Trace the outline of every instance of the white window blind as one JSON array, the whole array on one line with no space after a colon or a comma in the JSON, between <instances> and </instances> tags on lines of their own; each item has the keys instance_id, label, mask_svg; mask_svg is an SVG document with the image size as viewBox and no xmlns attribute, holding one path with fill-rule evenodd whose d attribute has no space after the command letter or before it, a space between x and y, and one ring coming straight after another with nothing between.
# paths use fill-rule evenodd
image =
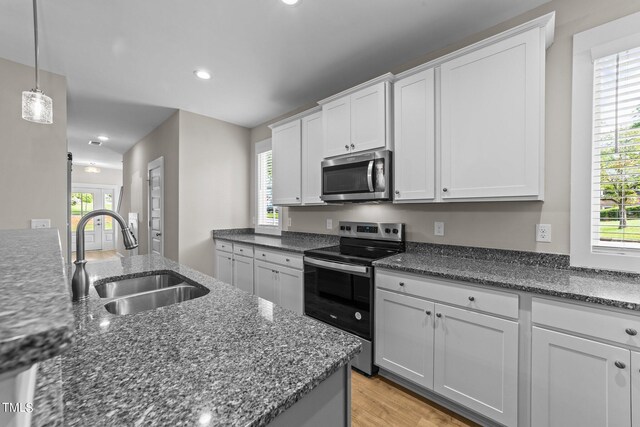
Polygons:
<instances>
[{"instance_id":1,"label":"white window blind","mask_svg":"<svg viewBox=\"0 0 640 427\"><path fill-rule=\"evenodd\" d=\"M615 251L625 250L634 251L640 250L640 47L600 58L594 61L594 76L592 186L591 216L592 220L592 250Z\"/></svg>"},{"instance_id":2,"label":"white window blind","mask_svg":"<svg viewBox=\"0 0 640 427\"><path fill-rule=\"evenodd\" d=\"M258 219L257 217L258 226L275 227L279 226L279 213L277 207L272 206L272 151L268 150L257 154L257 162L258 186L257 197Z\"/></svg>"}]
</instances>

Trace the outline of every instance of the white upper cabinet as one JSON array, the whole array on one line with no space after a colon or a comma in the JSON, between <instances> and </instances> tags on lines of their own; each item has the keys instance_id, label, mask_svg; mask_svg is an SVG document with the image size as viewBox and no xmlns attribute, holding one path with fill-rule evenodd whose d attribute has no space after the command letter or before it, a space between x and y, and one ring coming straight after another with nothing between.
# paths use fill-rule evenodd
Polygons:
<instances>
[{"instance_id":1,"label":"white upper cabinet","mask_svg":"<svg viewBox=\"0 0 640 427\"><path fill-rule=\"evenodd\" d=\"M390 149L390 82L392 75L388 74L319 102L322 106L323 122L324 158L376 149Z\"/></svg>"},{"instance_id":2,"label":"white upper cabinet","mask_svg":"<svg viewBox=\"0 0 640 427\"><path fill-rule=\"evenodd\" d=\"M499 199L542 200L544 187L544 96L545 32L543 28L537 27L464 54L441 64L440 70L441 180L440 196L444 200L469 199Z\"/></svg>"},{"instance_id":3,"label":"white upper cabinet","mask_svg":"<svg viewBox=\"0 0 640 427\"><path fill-rule=\"evenodd\" d=\"M325 204L320 198L322 189L321 174L321 162L323 158L323 145L322 112L316 112L301 119L302 131L302 201L304 205L317 204Z\"/></svg>"},{"instance_id":4,"label":"white upper cabinet","mask_svg":"<svg viewBox=\"0 0 640 427\"><path fill-rule=\"evenodd\" d=\"M294 120L294 121L272 128L272 179L273 205L297 205L301 204L301 127L300 120Z\"/></svg>"},{"instance_id":5,"label":"white upper cabinet","mask_svg":"<svg viewBox=\"0 0 640 427\"><path fill-rule=\"evenodd\" d=\"M394 83L394 162L395 202L416 202L433 200L435 195L435 88L434 69L430 68L399 80Z\"/></svg>"}]
</instances>

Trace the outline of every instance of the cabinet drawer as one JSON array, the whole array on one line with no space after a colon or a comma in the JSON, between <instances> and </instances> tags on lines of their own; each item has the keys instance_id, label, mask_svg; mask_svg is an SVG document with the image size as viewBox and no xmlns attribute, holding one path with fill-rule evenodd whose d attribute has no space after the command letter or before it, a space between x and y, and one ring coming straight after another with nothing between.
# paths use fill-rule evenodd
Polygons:
<instances>
[{"instance_id":1,"label":"cabinet drawer","mask_svg":"<svg viewBox=\"0 0 640 427\"><path fill-rule=\"evenodd\" d=\"M255 248L255 259L265 261L272 263L278 264L297 269L302 270L303 268L303 260L302 255L295 254L286 252L267 250L259 248Z\"/></svg>"},{"instance_id":2,"label":"cabinet drawer","mask_svg":"<svg viewBox=\"0 0 640 427\"><path fill-rule=\"evenodd\" d=\"M401 293L426 298L430 300L444 302L454 305L516 319L518 318L519 302L518 295L486 289L481 289L477 287L456 282L432 278L422 277L382 270L376 270L376 287L387 289Z\"/></svg>"},{"instance_id":3,"label":"cabinet drawer","mask_svg":"<svg viewBox=\"0 0 640 427\"><path fill-rule=\"evenodd\" d=\"M231 242L219 240L215 240L215 246L216 250L227 252L232 252L233 250L233 245Z\"/></svg>"},{"instance_id":4,"label":"cabinet drawer","mask_svg":"<svg viewBox=\"0 0 640 427\"><path fill-rule=\"evenodd\" d=\"M538 298L534 298L532 304L532 319L533 323L610 341L629 346L640 347L640 316L602 309Z\"/></svg>"},{"instance_id":5,"label":"cabinet drawer","mask_svg":"<svg viewBox=\"0 0 640 427\"><path fill-rule=\"evenodd\" d=\"M249 245L234 243L233 248L233 253L236 254L244 256L253 257L253 246Z\"/></svg>"}]
</instances>

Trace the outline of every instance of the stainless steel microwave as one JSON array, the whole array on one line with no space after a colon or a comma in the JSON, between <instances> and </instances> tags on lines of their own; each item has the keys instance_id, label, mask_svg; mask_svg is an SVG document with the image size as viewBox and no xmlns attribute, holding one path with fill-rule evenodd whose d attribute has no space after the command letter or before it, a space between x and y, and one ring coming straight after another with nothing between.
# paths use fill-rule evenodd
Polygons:
<instances>
[{"instance_id":1,"label":"stainless steel microwave","mask_svg":"<svg viewBox=\"0 0 640 427\"><path fill-rule=\"evenodd\" d=\"M358 202L391 200L391 152L387 150L344 156L337 158L324 160L321 165L322 173L322 194L321 199L326 202Z\"/></svg>"}]
</instances>

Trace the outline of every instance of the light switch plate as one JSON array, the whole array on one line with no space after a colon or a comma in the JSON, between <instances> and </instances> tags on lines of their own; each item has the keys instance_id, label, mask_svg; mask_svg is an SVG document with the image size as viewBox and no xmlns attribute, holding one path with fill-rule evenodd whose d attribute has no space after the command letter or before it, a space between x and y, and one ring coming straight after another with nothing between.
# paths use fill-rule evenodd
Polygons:
<instances>
[{"instance_id":1,"label":"light switch plate","mask_svg":"<svg viewBox=\"0 0 640 427\"><path fill-rule=\"evenodd\" d=\"M539 242L551 242L551 225L549 224L536 224L536 241Z\"/></svg>"},{"instance_id":2,"label":"light switch plate","mask_svg":"<svg viewBox=\"0 0 640 427\"><path fill-rule=\"evenodd\" d=\"M333 227L332 223L332 219L327 219L326 222L326 229L331 230Z\"/></svg>"},{"instance_id":3,"label":"light switch plate","mask_svg":"<svg viewBox=\"0 0 640 427\"><path fill-rule=\"evenodd\" d=\"M31 229L43 229L50 228L51 224L50 219L31 219Z\"/></svg>"},{"instance_id":4,"label":"light switch plate","mask_svg":"<svg viewBox=\"0 0 640 427\"><path fill-rule=\"evenodd\" d=\"M437 236L444 236L444 222L434 222L434 235Z\"/></svg>"}]
</instances>

